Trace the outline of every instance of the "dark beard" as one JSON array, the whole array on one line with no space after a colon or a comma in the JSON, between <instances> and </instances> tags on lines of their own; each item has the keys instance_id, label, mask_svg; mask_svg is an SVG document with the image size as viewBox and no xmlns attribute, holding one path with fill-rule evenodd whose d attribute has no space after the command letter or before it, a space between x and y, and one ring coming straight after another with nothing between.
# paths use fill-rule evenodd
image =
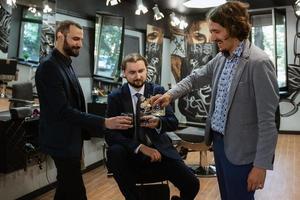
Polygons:
<instances>
[{"instance_id":1,"label":"dark beard","mask_svg":"<svg viewBox=\"0 0 300 200\"><path fill-rule=\"evenodd\" d=\"M65 37L63 49L65 53L69 56L77 57L79 55L79 51L80 47L71 47L67 42Z\"/></svg>"},{"instance_id":2,"label":"dark beard","mask_svg":"<svg viewBox=\"0 0 300 200\"><path fill-rule=\"evenodd\" d=\"M128 84L135 88L141 88L145 83L145 81L140 84L136 84L135 82L128 82ZM140 83L140 82L139 81L139 83Z\"/></svg>"}]
</instances>

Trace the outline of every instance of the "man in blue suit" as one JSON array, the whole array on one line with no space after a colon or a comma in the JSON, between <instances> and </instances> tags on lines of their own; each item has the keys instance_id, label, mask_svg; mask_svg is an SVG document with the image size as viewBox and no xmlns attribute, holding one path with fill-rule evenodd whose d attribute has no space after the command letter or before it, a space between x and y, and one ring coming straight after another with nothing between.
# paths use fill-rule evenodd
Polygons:
<instances>
[{"instance_id":1,"label":"man in blue suit","mask_svg":"<svg viewBox=\"0 0 300 200\"><path fill-rule=\"evenodd\" d=\"M80 162L83 143L83 139L88 138L89 135L87 131L92 130L101 136L104 128L115 129L126 129L131 127L129 118L121 116L106 119L99 116L86 113L84 96L79 82L73 70L71 56L78 56L80 48L82 47L83 35L82 27L77 23L70 21L61 22L56 31L56 45L52 53L41 62L37 70L35 79L40 103L40 117L39 138L41 151L51 156L55 163L57 170L57 187L55 197L56 200L82 200L87 199L81 173L81 166Z\"/></svg>"},{"instance_id":2,"label":"man in blue suit","mask_svg":"<svg viewBox=\"0 0 300 200\"><path fill-rule=\"evenodd\" d=\"M136 200L141 199L138 194L136 186L137 179L139 179L140 172L147 171L151 171L152 176L158 176L171 181L180 191L180 197L174 197L171 199L179 199L190 200L194 199L199 189L199 181L184 163L176 150L172 145L168 137L165 132L176 130L178 122L170 106L166 106L165 116L156 117L152 115L143 116L141 119L147 122L141 122L140 127L137 122L139 119L133 120L136 125L132 128L125 130L110 130L110 133L106 135L106 140L109 146L107 154L108 160L108 167L113 173L115 179L118 184L121 191L127 200ZM126 56L122 63L122 70L127 82L120 88L114 91L109 95L108 99L107 116L110 117L118 116L122 113L134 113L134 116L139 115L139 109L136 105L141 95L147 98L156 94L164 94L164 88L158 85L146 82L147 70L147 62L145 58L136 53ZM141 140L141 134L143 134L145 140Z\"/></svg>"}]
</instances>

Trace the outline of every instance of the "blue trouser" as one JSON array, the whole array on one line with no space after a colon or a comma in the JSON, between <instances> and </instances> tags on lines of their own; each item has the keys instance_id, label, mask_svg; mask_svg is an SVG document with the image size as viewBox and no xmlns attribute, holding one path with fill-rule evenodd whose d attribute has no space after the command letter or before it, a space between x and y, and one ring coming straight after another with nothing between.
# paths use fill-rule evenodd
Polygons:
<instances>
[{"instance_id":1,"label":"blue trouser","mask_svg":"<svg viewBox=\"0 0 300 200\"><path fill-rule=\"evenodd\" d=\"M223 200L254 200L254 192L247 192L247 179L250 172L254 164L240 165L235 165L230 162L225 155L224 146L223 136L219 133L212 131L213 137L213 145L215 161L216 166L217 176L221 198Z\"/></svg>"}]
</instances>

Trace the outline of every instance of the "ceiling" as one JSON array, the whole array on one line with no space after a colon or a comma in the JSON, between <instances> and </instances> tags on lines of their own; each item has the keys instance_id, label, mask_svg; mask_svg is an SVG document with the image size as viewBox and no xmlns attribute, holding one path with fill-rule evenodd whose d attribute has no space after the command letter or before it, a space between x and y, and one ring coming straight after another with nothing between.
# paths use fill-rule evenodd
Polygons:
<instances>
[{"instance_id":1,"label":"ceiling","mask_svg":"<svg viewBox=\"0 0 300 200\"><path fill-rule=\"evenodd\" d=\"M144 5L148 7L149 8L153 8L154 4L158 4L159 8L159 9L166 10L171 10L181 14L188 15L194 15L198 13L205 13L210 9L191 9L187 8L182 4L187 1L189 0L143 0ZM257 9L262 8L277 7L291 5L293 4L294 0L242 0L240 1L247 2L248 2L250 6L250 9ZM131 2L135 5L136 0L125 0ZM206 1L210 1L208 0L203 0Z\"/></svg>"}]
</instances>

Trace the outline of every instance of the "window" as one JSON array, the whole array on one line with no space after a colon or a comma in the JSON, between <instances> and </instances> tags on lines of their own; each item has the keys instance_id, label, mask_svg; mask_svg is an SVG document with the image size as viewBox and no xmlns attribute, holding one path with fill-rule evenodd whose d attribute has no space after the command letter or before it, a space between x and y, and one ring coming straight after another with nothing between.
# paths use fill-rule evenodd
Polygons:
<instances>
[{"instance_id":1,"label":"window","mask_svg":"<svg viewBox=\"0 0 300 200\"><path fill-rule=\"evenodd\" d=\"M42 16L38 16L33 13L32 13L26 9L23 9L23 16L21 24L21 31L19 47L19 53L18 57L23 59L27 61L30 61L39 62L40 52L40 42L41 34L42 20Z\"/></svg>"},{"instance_id":2,"label":"window","mask_svg":"<svg viewBox=\"0 0 300 200\"><path fill-rule=\"evenodd\" d=\"M273 9L267 12L255 14L252 14L251 19L252 21L251 40L255 45L259 47L267 53L274 64L276 68L278 84L281 90L287 90L287 64L286 41L286 30L285 11Z\"/></svg>"}]
</instances>

